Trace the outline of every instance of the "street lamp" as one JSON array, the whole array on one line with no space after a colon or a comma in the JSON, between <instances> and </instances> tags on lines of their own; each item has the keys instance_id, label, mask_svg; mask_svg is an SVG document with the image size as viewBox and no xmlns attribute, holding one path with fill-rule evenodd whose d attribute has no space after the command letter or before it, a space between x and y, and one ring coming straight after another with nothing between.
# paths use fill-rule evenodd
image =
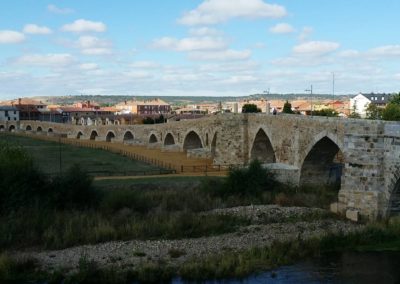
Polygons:
<instances>
[{"instance_id":1,"label":"street lamp","mask_svg":"<svg viewBox=\"0 0 400 284\"><path fill-rule=\"evenodd\" d=\"M312 97L313 91L313 87L311 84L310 89L306 89L305 92L309 92L310 93L311 105L311 116L313 116L313 102Z\"/></svg>"}]
</instances>

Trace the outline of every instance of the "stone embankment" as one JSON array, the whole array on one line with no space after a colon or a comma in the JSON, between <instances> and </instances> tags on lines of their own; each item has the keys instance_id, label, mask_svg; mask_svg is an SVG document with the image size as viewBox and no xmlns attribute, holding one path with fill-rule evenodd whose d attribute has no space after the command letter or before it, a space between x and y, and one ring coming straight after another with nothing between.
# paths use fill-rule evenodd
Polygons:
<instances>
[{"instance_id":1,"label":"stone embankment","mask_svg":"<svg viewBox=\"0 0 400 284\"><path fill-rule=\"evenodd\" d=\"M260 206L248 206L214 210L203 214L230 214L250 219L253 223L249 226L241 227L235 232L227 234L191 239L169 240L144 240L116 241L93 245L86 245L60 250L34 252L36 251L20 252L14 252L15 257L32 257L38 260L44 269L50 270L62 267L66 269L74 270L82 258L95 262L101 267L107 267L111 266L123 268L131 268L150 261L163 261L173 266L177 266L192 258L209 256L228 251L240 251L251 248L268 246L278 241L280 242L324 236L330 233L347 233L360 230L362 226L346 221L338 220L328 217L329 212L319 209L292 207L281 207L274 205L264 205Z\"/></svg>"}]
</instances>

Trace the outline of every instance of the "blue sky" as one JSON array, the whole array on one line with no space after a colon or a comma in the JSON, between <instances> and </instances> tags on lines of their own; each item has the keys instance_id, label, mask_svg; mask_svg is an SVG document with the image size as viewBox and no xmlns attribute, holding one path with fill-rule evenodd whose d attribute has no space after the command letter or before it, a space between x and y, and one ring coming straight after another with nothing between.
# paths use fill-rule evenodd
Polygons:
<instances>
[{"instance_id":1,"label":"blue sky","mask_svg":"<svg viewBox=\"0 0 400 284\"><path fill-rule=\"evenodd\" d=\"M315 93L332 93L332 74L335 73L335 90L337 94L364 92L398 92L400 88L400 26L398 19L400 0L342 0L328 1L306 0L267 1L259 0L152 0L142 1L120 0L108 1L88 0L82 1L2 0L0 6L0 99L29 96L92 94L163 96L161 95L202 95L206 96L246 95L270 90L275 93L301 93L312 84Z\"/></svg>"}]
</instances>

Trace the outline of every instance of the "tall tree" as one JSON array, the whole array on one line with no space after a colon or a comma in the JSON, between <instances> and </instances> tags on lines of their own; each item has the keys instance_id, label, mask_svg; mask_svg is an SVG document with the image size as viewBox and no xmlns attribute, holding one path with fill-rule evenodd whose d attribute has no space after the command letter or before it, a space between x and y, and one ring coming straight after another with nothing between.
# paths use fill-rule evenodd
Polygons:
<instances>
[{"instance_id":1,"label":"tall tree","mask_svg":"<svg viewBox=\"0 0 400 284\"><path fill-rule=\"evenodd\" d=\"M242 107L242 113L256 113L261 112L261 109L256 106L258 105L252 104L244 104Z\"/></svg>"},{"instance_id":2,"label":"tall tree","mask_svg":"<svg viewBox=\"0 0 400 284\"><path fill-rule=\"evenodd\" d=\"M292 107L288 100L287 100L284 105L283 108L282 112L285 113L289 114L293 114L294 112L292 111Z\"/></svg>"}]
</instances>

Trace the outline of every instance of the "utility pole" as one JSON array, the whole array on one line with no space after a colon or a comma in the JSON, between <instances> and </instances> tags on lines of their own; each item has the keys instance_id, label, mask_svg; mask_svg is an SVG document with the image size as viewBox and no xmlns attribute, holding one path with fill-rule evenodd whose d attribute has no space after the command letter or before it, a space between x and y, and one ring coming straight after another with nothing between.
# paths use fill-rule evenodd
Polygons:
<instances>
[{"instance_id":1,"label":"utility pole","mask_svg":"<svg viewBox=\"0 0 400 284\"><path fill-rule=\"evenodd\" d=\"M311 83L310 89L306 89L305 92L310 92L310 96L311 112L311 116L313 116L313 101L312 97L313 93L313 86Z\"/></svg>"}]
</instances>

